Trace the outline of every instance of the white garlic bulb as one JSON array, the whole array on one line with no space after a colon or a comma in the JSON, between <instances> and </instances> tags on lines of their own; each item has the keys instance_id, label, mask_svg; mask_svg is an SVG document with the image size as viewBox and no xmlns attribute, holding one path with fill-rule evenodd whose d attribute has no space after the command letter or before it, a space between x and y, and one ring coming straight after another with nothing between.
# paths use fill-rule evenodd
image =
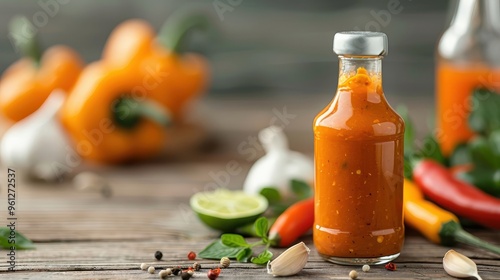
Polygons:
<instances>
[{"instance_id":1,"label":"white garlic bulb","mask_svg":"<svg viewBox=\"0 0 500 280\"><path fill-rule=\"evenodd\" d=\"M67 169L61 168L58 164L65 164L68 154L67 148L71 147L70 143L58 118L58 113L65 100L65 94L57 90L52 93L38 110L22 120L16 123L6 131L1 142L0 149L0 155L2 163L6 166L14 168L19 168L32 177L49 181L59 179Z\"/></svg>"},{"instance_id":2,"label":"white garlic bulb","mask_svg":"<svg viewBox=\"0 0 500 280\"><path fill-rule=\"evenodd\" d=\"M244 192L251 194L255 194L260 193L261 189L265 187L276 187L282 196L286 197L291 195L290 183L292 179L300 180L308 183L312 183L314 175L314 168L313 161L309 158L301 153L289 150L288 145L288 140L280 127L272 126L259 131L259 140L262 144L266 154L255 162L248 174L244 183Z\"/></svg>"}]
</instances>

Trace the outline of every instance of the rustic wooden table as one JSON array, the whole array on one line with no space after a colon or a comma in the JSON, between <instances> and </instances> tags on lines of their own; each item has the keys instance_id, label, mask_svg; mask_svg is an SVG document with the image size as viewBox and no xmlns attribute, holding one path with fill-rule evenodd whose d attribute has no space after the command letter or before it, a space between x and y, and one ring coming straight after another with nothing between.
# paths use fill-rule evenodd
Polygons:
<instances>
[{"instance_id":1,"label":"rustic wooden table","mask_svg":"<svg viewBox=\"0 0 500 280\"><path fill-rule=\"evenodd\" d=\"M75 190L68 182L55 186L29 183L21 180L18 184L18 229L36 242L36 250L17 251L15 272L5 272L7 268L5 250L0 257L1 279L159 279L158 274L152 275L138 269L141 263L149 263L157 267L180 265L187 266L193 264L185 257L189 251L199 251L217 237L218 233L205 228L191 212L188 203L189 196L202 188L205 175L212 170L222 170L227 162L209 160L205 162L174 164L160 164L101 170L113 186L113 196L108 200L96 192L83 192ZM308 263L302 273L293 279L347 279L349 271L354 268L360 273L360 279L449 279L442 267L442 257L449 248L433 245L414 232L409 231L401 256L396 261L398 271L387 271L381 266L375 266L367 273L362 273L360 267L339 266L322 261L313 249ZM500 279L500 257L481 250L458 245L456 249L475 260L484 279ZM233 262L228 270L224 270L220 279L271 279L264 267L251 264ZM474 230L474 234L491 242L499 244L500 232ZM206 268L216 265L213 260L197 260ZM155 261L154 254L156 250L163 251L163 261ZM314 248L310 235L302 238L310 248ZM241 167L246 170L249 164L242 162ZM205 273L196 278L206 279ZM273 249L276 255L283 250Z\"/></svg>"},{"instance_id":2,"label":"rustic wooden table","mask_svg":"<svg viewBox=\"0 0 500 280\"><path fill-rule=\"evenodd\" d=\"M198 252L218 236L217 232L210 230L200 223L189 208L188 201L191 195L205 188L215 175L225 171L228 161L237 160L241 168L238 174L229 176L227 187L235 189L241 185L251 163L255 158L236 152L238 144L255 135L257 130L267 125L274 114L272 109L287 106L288 113L296 116L286 128L292 147L309 153L311 148L310 123L312 117L329 96L324 96L315 101L308 101L308 107L304 105L303 99L260 103L249 100L239 107L236 101L207 102L197 111L208 116L209 122L208 128L222 140L223 145L215 152L175 162L159 162L133 166L98 168L80 166L74 171L90 169L109 179L113 192L112 198L106 199L97 191L79 191L72 187L70 179L59 184L47 184L30 182L23 178L21 170L17 172L17 229L36 242L36 250L16 251L16 272L7 272L8 265L5 249L0 255L0 279L159 279L158 274L152 275L139 269L140 263L149 263L159 268L176 265L187 266L193 264L185 257L190 250ZM361 268L336 265L322 261L313 247L311 235L302 238L312 250L309 261L304 270L292 279L348 279L349 270L356 269L359 273L359 279L451 279L442 268L442 257L449 248L432 244L409 229L402 254L396 261L398 271L387 271L381 266L375 266L367 273L362 273ZM475 260L484 279L500 279L500 256L466 246L458 246L454 248ZM230 267L222 272L220 279L272 279L263 266L233 262ZM500 244L500 231L470 230L476 235L493 243ZM2 223L7 223L5 185L1 183L0 202ZM216 265L215 261L197 259L205 269ZM164 255L162 261L155 261L154 254L159 249ZM0 171L0 181L5 183L6 168L2 167ZM196 275L198 279L206 279L206 269L202 274ZM272 249L276 256L282 249ZM418 103L414 103L412 108L418 109Z\"/></svg>"}]
</instances>

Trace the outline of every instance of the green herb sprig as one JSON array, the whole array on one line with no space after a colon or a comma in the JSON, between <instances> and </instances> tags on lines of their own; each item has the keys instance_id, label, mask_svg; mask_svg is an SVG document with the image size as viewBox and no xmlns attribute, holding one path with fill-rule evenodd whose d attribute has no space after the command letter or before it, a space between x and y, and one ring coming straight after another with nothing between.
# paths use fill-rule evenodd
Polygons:
<instances>
[{"instance_id":1,"label":"green herb sprig","mask_svg":"<svg viewBox=\"0 0 500 280\"><path fill-rule=\"evenodd\" d=\"M398 111L405 121L406 127L404 138L405 143L404 147L405 163L405 168L404 173L406 178L411 178L412 174L412 162L422 158L431 159L448 167L453 168L453 172L456 177L475 186L485 192L496 197L500 197L500 109L500 93L495 92L484 88L473 89L471 97L472 104L470 113L468 117L468 126L476 134L473 138L456 146L449 158L444 156L434 135L430 134L420 141L420 145L415 145L415 130L406 108L402 106L398 108Z\"/></svg>"},{"instance_id":2,"label":"green herb sprig","mask_svg":"<svg viewBox=\"0 0 500 280\"><path fill-rule=\"evenodd\" d=\"M254 243L248 243L242 235L229 233L221 235L220 239L215 241L210 244L199 253L199 257L207 259L220 259L223 257L227 257L231 259L235 259L239 262L250 262L261 265L266 264L273 256L272 252L269 251L269 247L271 246L268 235L269 227L269 223L267 219L262 217L255 221L254 228L256 235L262 239ZM265 246L264 250L254 257L254 248L259 246Z\"/></svg>"},{"instance_id":3,"label":"green herb sprig","mask_svg":"<svg viewBox=\"0 0 500 280\"><path fill-rule=\"evenodd\" d=\"M261 189L260 194L264 196L268 200L269 204L269 214L276 217L285 211L288 207L301 200L307 199L313 195L312 189L309 184L301 180L296 179L292 179L289 183L290 191L291 189L292 196L287 198L283 197L279 190L276 186L268 186Z\"/></svg>"},{"instance_id":4,"label":"green herb sprig","mask_svg":"<svg viewBox=\"0 0 500 280\"><path fill-rule=\"evenodd\" d=\"M16 231L15 232L15 238L12 238L10 228L6 227L0 227L0 246L2 249L6 249L10 250L12 246L13 248L14 246L17 250L26 249L33 249L36 247L35 246L32 241L27 238L23 235ZM11 242L15 240L15 243Z\"/></svg>"}]
</instances>

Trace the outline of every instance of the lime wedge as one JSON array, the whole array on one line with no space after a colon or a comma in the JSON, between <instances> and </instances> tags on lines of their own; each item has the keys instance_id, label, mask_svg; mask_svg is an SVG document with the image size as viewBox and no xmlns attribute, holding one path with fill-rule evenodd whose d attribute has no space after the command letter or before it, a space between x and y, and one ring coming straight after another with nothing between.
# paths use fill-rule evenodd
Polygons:
<instances>
[{"instance_id":1,"label":"lime wedge","mask_svg":"<svg viewBox=\"0 0 500 280\"><path fill-rule=\"evenodd\" d=\"M205 223L209 227L226 232L230 232L239 227L253 222L267 210L268 202L266 198L258 194L247 194L242 191L233 191L225 189L218 189L214 191L202 192L197 193L191 197L190 202L191 207L197 214L201 221Z\"/></svg>"}]
</instances>

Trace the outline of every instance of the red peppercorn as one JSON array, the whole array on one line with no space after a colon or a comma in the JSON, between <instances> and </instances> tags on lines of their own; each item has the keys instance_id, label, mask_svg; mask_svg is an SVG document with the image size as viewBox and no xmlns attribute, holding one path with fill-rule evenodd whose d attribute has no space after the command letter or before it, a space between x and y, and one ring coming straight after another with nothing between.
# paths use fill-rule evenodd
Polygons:
<instances>
[{"instance_id":1,"label":"red peppercorn","mask_svg":"<svg viewBox=\"0 0 500 280\"><path fill-rule=\"evenodd\" d=\"M393 271L397 270L396 264L395 264L391 262L390 262L385 265L385 269L392 271Z\"/></svg>"},{"instance_id":2,"label":"red peppercorn","mask_svg":"<svg viewBox=\"0 0 500 280\"><path fill-rule=\"evenodd\" d=\"M189 260L195 260L196 258L196 253L192 251L190 251L187 256Z\"/></svg>"},{"instance_id":3,"label":"red peppercorn","mask_svg":"<svg viewBox=\"0 0 500 280\"><path fill-rule=\"evenodd\" d=\"M213 268L215 269L210 269L207 274L207 276L210 280L214 280L217 279L217 278L220 274L220 268Z\"/></svg>"}]
</instances>

